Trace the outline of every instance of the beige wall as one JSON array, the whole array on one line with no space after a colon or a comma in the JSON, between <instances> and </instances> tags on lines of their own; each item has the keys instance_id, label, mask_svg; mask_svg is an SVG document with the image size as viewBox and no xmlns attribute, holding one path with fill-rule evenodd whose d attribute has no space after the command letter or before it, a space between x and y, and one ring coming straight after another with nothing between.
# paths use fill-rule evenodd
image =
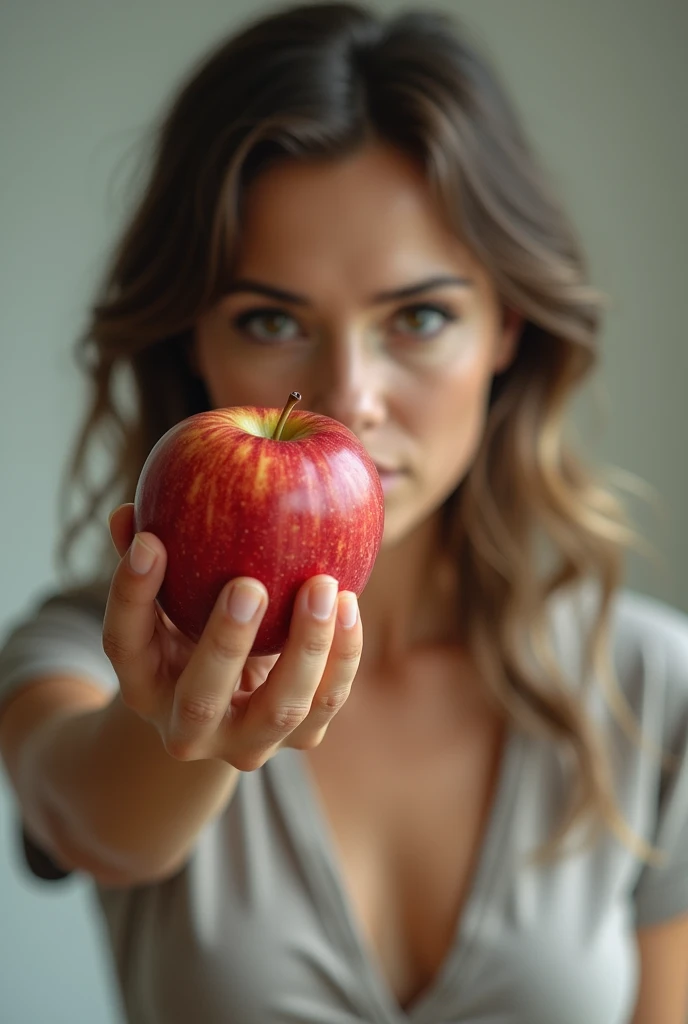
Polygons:
<instances>
[{"instance_id":1,"label":"beige wall","mask_svg":"<svg viewBox=\"0 0 688 1024\"><path fill-rule=\"evenodd\" d=\"M70 361L69 347L80 326L97 266L113 237L123 210L128 153L185 65L252 5L231 0L125 0L5 0L0 9L0 118L2 145L0 316L0 536L0 631L51 578L57 481L82 403L82 386ZM688 541L682 526L688 519L688 424L684 396L688 375L684 325L688 239L685 187L688 147L685 125L687 17L685 0L468 0L450 5L472 25L499 62L588 243L595 278L614 300L603 339L603 369L599 384L606 394L604 432L594 433L590 396L578 404L576 419L603 458L642 476L658 489L667 507L664 521L641 517L667 565L662 574L633 559L628 583L688 610ZM13 805L0 788L0 987L11 1024L87 1021L109 1024L119 1019L83 883L77 880L47 892L19 873L13 837Z\"/></svg>"}]
</instances>

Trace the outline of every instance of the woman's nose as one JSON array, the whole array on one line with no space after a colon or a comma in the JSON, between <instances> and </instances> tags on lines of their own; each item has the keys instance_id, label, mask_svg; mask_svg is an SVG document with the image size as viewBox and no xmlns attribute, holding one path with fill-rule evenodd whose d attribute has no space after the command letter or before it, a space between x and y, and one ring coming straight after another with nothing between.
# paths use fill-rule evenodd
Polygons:
<instances>
[{"instance_id":1,"label":"woman's nose","mask_svg":"<svg viewBox=\"0 0 688 1024\"><path fill-rule=\"evenodd\" d=\"M386 412L385 391L383 375L374 357L366 352L362 345L348 342L331 347L322 360L318 368L314 391L314 403L319 407L314 411L320 411L342 423L357 434L378 425L384 420Z\"/></svg>"}]
</instances>

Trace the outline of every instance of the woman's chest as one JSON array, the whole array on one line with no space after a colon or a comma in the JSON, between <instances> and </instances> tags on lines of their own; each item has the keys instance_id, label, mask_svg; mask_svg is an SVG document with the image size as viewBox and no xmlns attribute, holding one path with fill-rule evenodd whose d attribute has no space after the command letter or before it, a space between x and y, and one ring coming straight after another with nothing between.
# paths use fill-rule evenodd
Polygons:
<instances>
[{"instance_id":1,"label":"woman's chest","mask_svg":"<svg viewBox=\"0 0 688 1024\"><path fill-rule=\"evenodd\" d=\"M353 718L331 733L320 747L307 752L307 760L333 844L342 884L360 934L401 1007L406 1006L435 979L453 944L459 920L479 862L482 842L489 819L502 750L502 731L493 720L446 723L434 730L416 720L396 724L396 730L368 719L365 724Z\"/></svg>"},{"instance_id":2,"label":"woman's chest","mask_svg":"<svg viewBox=\"0 0 688 1024\"><path fill-rule=\"evenodd\" d=\"M405 734L397 721L386 730L370 716L370 729L358 719L355 734L335 730L315 752L283 750L259 772L245 774L225 814L206 830L186 870L163 885L134 892L124 921L121 907L111 906L119 962L130 965L125 976L131 1005L159 1006L165 1024L199 1018L210 1024L229 1018L259 1024L289 1020L399 1022L399 1005L418 1023L496 1018L508 1024L622 1024L630 1019L637 975L628 877L624 885L603 850L582 852L546 870L520 862L523 846L543 838L537 825L545 807L559 804L555 762L511 732L495 788L485 783L501 752L474 720L450 742L449 729L425 728L419 719ZM464 922L457 943L457 916ZM127 894L111 892L113 903Z\"/></svg>"}]
</instances>

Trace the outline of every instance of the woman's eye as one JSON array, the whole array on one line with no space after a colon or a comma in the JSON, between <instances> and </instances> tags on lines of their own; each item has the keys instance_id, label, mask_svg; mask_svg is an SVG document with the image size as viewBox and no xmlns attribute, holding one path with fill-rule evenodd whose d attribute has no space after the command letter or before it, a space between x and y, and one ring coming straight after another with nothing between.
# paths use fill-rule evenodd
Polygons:
<instances>
[{"instance_id":1,"label":"woman's eye","mask_svg":"<svg viewBox=\"0 0 688 1024\"><path fill-rule=\"evenodd\" d=\"M260 341L288 341L299 335L299 329L295 319L282 311L268 310L253 310L243 313L234 320L234 326L243 332Z\"/></svg>"},{"instance_id":2,"label":"woman's eye","mask_svg":"<svg viewBox=\"0 0 688 1024\"><path fill-rule=\"evenodd\" d=\"M268 308L247 310L234 319L233 324L236 329L254 340L267 343L292 341L300 336L300 328L298 322L292 316L280 309ZM436 305L423 304L404 308L394 318L395 329L399 332L418 338L430 338L435 336L450 322L457 320L457 316L447 309Z\"/></svg>"},{"instance_id":3,"label":"woman's eye","mask_svg":"<svg viewBox=\"0 0 688 1024\"><path fill-rule=\"evenodd\" d=\"M402 331L421 337L430 337L435 335L449 322L456 320L456 316L441 307L430 305L420 305L409 307L401 311L396 319L402 324Z\"/></svg>"}]
</instances>

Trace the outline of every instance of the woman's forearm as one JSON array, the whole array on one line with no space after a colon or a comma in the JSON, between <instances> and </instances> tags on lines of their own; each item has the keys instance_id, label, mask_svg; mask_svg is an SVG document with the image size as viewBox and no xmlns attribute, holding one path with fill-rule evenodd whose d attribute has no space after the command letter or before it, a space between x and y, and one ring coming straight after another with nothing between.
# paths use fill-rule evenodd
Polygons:
<instances>
[{"instance_id":1,"label":"woman's forearm","mask_svg":"<svg viewBox=\"0 0 688 1024\"><path fill-rule=\"evenodd\" d=\"M40 821L42 837L54 849L63 845L83 851L86 864L100 863L134 883L159 878L175 870L187 857L204 825L221 811L231 799L240 772L226 762L214 760L181 762L168 755L157 731L124 705L118 693L109 704L95 710L59 713L42 723L24 744L16 780L20 800L26 810L26 821Z\"/></svg>"}]
</instances>

